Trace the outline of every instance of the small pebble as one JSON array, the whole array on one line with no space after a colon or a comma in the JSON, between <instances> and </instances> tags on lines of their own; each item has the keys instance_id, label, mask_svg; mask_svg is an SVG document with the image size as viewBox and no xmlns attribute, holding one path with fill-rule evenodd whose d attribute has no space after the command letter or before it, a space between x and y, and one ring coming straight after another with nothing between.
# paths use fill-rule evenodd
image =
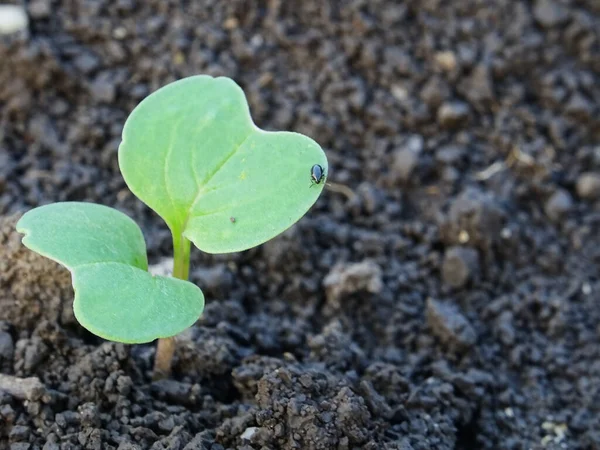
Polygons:
<instances>
[{"instance_id":1,"label":"small pebble","mask_svg":"<svg viewBox=\"0 0 600 450\"><path fill-rule=\"evenodd\" d=\"M592 289L589 283L584 283L581 288L581 290L584 295L588 295L591 294L592 290Z\"/></svg>"},{"instance_id":2,"label":"small pebble","mask_svg":"<svg viewBox=\"0 0 600 450\"><path fill-rule=\"evenodd\" d=\"M10 446L10 450L29 450L31 449L31 445L30 443L22 442L15 442L17 443L12 443Z\"/></svg>"},{"instance_id":3,"label":"small pebble","mask_svg":"<svg viewBox=\"0 0 600 450\"><path fill-rule=\"evenodd\" d=\"M578 118L583 120L588 119L594 114L594 104L584 96L579 93L575 93L569 100L564 107L564 111L571 116Z\"/></svg>"},{"instance_id":4,"label":"small pebble","mask_svg":"<svg viewBox=\"0 0 600 450\"><path fill-rule=\"evenodd\" d=\"M160 398L163 398L171 402L179 404L184 404L190 401L191 397L192 385L188 383L178 381L171 379L165 379L163 380L156 381L151 384L151 391Z\"/></svg>"},{"instance_id":5,"label":"small pebble","mask_svg":"<svg viewBox=\"0 0 600 450\"><path fill-rule=\"evenodd\" d=\"M97 101L101 102L110 103L114 101L116 97L116 87L113 81L108 73L103 73L96 78L92 83L90 87L91 94Z\"/></svg>"},{"instance_id":6,"label":"small pebble","mask_svg":"<svg viewBox=\"0 0 600 450\"><path fill-rule=\"evenodd\" d=\"M21 425L14 425L9 433L9 437L11 441L23 441L27 440L31 432L31 430L29 427Z\"/></svg>"},{"instance_id":7,"label":"small pebble","mask_svg":"<svg viewBox=\"0 0 600 450\"><path fill-rule=\"evenodd\" d=\"M445 71L450 72L455 71L457 64L457 60L455 54L451 51L440 51L435 56L435 61L438 66Z\"/></svg>"},{"instance_id":8,"label":"small pebble","mask_svg":"<svg viewBox=\"0 0 600 450\"><path fill-rule=\"evenodd\" d=\"M439 109L437 114L438 122L440 125L446 128L454 128L459 126L465 122L469 115L469 107L466 103L458 101L445 102Z\"/></svg>"},{"instance_id":9,"label":"small pebble","mask_svg":"<svg viewBox=\"0 0 600 450\"><path fill-rule=\"evenodd\" d=\"M594 200L600 198L600 173L588 172L581 174L577 180L576 189L578 196L584 199L590 200Z\"/></svg>"},{"instance_id":10,"label":"small pebble","mask_svg":"<svg viewBox=\"0 0 600 450\"><path fill-rule=\"evenodd\" d=\"M566 190L562 189L558 189L546 202L545 207L545 211L547 216L553 221L558 221L564 217L573 207L573 200L570 194Z\"/></svg>"},{"instance_id":11,"label":"small pebble","mask_svg":"<svg viewBox=\"0 0 600 450\"><path fill-rule=\"evenodd\" d=\"M79 55L75 58L74 63L75 67L81 71L86 74L90 74L99 67L100 63L99 58L92 54L87 52Z\"/></svg>"},{"instance_id":12,"label":"small pebble","mask_svg":"<svg viewBox=\"0 0 600 450\"><path fill-rule=\"evenodd\" d=\"M30 14L32 18L37 19L44 19L50 16L52 8L50 0L34 0L29 3L28 8Z\"/></svg>"},{"instance_id":13,"label":"small pebble","mask_svg":"<svg viewBox=\"0 0 600 450\"><path fill-rule=\"evenodd\" d=\"M427 306L426 310L427 322L433 333L446 345L452 350L457 351L463 351L473 346L477 339L476 332L465 316L459 311L457 307L450 303L435 300L431 298L427 300Z\"/></svg>"},{"instance_id":14,"label":"small pebble","mask_svg":"<svg viewBox=\"0 0 600 450\"><path fill-rule=\"evenodd\" d=\"M399 183L403 183L409 180L414 170L418 166L419 157L424 145L422 136L416 135L409 138L403 147L396 149L392 156L392 180L395 184Z\"/></svg>"},{"instance_id":15,"label":"small pebble","mask_svg":"<svg viewBox=\"0 0 600 450\"><path fill-rule=\"evenodd\" d=\"M247 441L251 441L253 436L255 435L258 429L257 427L249 427L245 429L241 436L241 439Z\"/></svg>"},{"instance_id":16,"label":"small pebble","mask_svg":"<svg viewBox=\"0 0 600 450\"><path fill-rule=\"evenodd\" d=\"M457 146L453 145L449 145L441 148L437 150L435 157L437 162L447 165L454 165L462 159L466 152L464 147Z\"/></svg>"},{"instance_id":17,"label":"small pebble","mask_svg":"<svg viewBox=\"0 0 600 450\"><path fill-rule=\"evenodd\" d=\"M339 303L343 296L357 292L364 291L376 294L380 293L384 286L382 278L382 271L380 266L371 260L365 260L361 262L341 264L332 268L328 275L324 279L323 284L326 290L328 301Z\"/></svg>"},{"instance_id":18,"label":"small pebble","mask_svg":"<svg viewBox=\"0 0 600 450\"><path fill-rule=\"evenodd\" d=\"M478 271L479 257L475 249L464 247L452 247L446 251L442 267L442 277L444 282L454 288L460 288L466 285L468 281L474 279Z\"/></svg>"},{"instance_id":19,"label":"small pebble","mask_svg":"<svg viewBox=\"0 0 600 450\"><path fill-rule=\"evenodd\" d=\"M6 35L15 33L27 29L28 25L28 19L26 11L23 7L15 5L0 5L0 35Z\"/></svg>"},{"instance_id":20,"label":"small pebble","mask_svg":"<svg viewBox=\"0 0 600 450\"><path fill-rule=\"evenodd\" d=\"M533 11L534 19L541 25L547 28L559 25L565 22L569 18L565 8L554 0L537 0L534 5Z\"/></svg>"}]
</instances>

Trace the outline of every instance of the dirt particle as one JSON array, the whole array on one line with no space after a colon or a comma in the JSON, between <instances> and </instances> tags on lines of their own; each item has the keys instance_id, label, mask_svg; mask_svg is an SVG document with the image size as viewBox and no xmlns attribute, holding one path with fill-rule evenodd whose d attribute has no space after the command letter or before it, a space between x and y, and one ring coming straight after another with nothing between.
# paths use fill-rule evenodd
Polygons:
<instances>
[{"instance_id":1,"label":"dirt particle","mask_svg":"<svg viewBox=\"0 0 600 450\"><path fill-rule=\"evenodd\" d=\"M498 317L496 330L500 339L504 344L508 346L512 346L516 339L517 334L514 325L514 314L510 311L505 311Z\"/></svg>"},{"instance_id":2,"label":"dirt particle","mask_svg":"<svg viewBox=\"0 0 600 450\"><path fill-rule=\"evenodd\" d=\"M19 425L15 425L10 432L9 437L12 442L15 442L27 440L31 431L30 427Z\"/></svg>"},{"instance_id":3,"label":"dirt particle","mask_svg":"<svg viewBox=\"0 0 600 450\"><path fill-rule=\"evenodd\" d=\"M21 378L9 375L0 374L0 390L18 399L22 400L37 401L43 396L46 391L45 387L37 377Z\"/></svg>"},{"instance_id":4,"label":"dirt particle","mask_svg":"<svg viewBox=\"0 0 600 450\"><path fill-rule=\"evenodd\" d=\"M579 197L583 199L590 200L595 200L600 198L600 174L593 172L587 172L580 175L577 180L576 185L576 190Z\"/></svg>"},{"instance_id":5,"label":"dirt particle","mask_svg":"<svg viewBox=\"0 0 600 450\"><path fill-rule=\"evenodd\" d=\"M565 112L569 115L576 119L583 120L589 120L593 116L594 112L594 105L588 98L577 92L570 98L564 107Z\"/></svg>"},{"instance_id":6,"label":"dirt particle","mask_svg":"<svg viewBox=\"0 0 600 450\"><path fill-rule=\"evenodd\" d=\"M192 271L191 278L196 281L201 288L206 292L217 297L223 297L233 283L233 276L225 264L216 264L208 268L202 267L197 267Z\"/></svg>"},{"instance_id":7,"label":"dirt particle","mask_svg":"<svg viewBox=\"0 0 600 450\"><path fill-rule=\"evenodd\" d=\"M476 66L469 78L467 78L461 87L464 95L472 106L482 111L486 106L492 102L495 97L493 83L493 79L489 66L484 64Z\"/></svg>"},{"instance_id":8,"label":"dirt particle","mask_svg":"<svg viewBox=\"0 0 600 450\"><path fill-rule=\"evenodd\" d=\"M409 55L403 50L399 48L395 47L389 47L384 50L383 56L385 62L394 69L397 74L402 75L406 75L410 74L413 67L412 61Z\"/></svg>"},{"instance_id":9,"label":"dirt particle","mask_svg":"<svg viewBox=\"0 0 600 450\"><path fill-rule=\"evenodd\" d=\"M360 212L370 215L374 215L382 206L385 202L384 195L374 186L370 183L361 183L356 190L357 199L362 207Z\"/></svg>"},{"instance_id":10,"label":"dirt particle","mask_svg":"<svg viewBox=\"0 0 600 450\"><path fill-rule=\"evenodd\" d=\"M93 427L98 425L100 419L98 409L96 403L89 402L81 405L78 410L79 415L82 425Z\"/></svg>"},{"instance_id":11,"label":"dirt particle","mask_svg":"<svg viewBox=\"0 0 600 450\"><path fill-rule=\"evenodd\" d=\"M404 147L395 150L392 156L391 175L391 182L394 184L406 183L410 178L418 164L420 151L422 144L419 147L409 144Z\"/></svg>"},{"instance_id":12,"label":"dirt particle","mask_svg":"<svg viewBox=\"0 0 600 450\"><path fill-rule=\"evenodd\" d=\"M420 95L421 99L432 109L436 109L450 96L451 92L446 82L438 77L432 77L421 90Z\"/></svg>"},{"instance_id":13,"label":"dirt particle","mask_svg":"<svg viewBox=\"0 0 600 450\"><path fill-rule=\"evenodd\" d=\"M310 356L311 360L323 362L331 369L336 371L343 372L349 370L353 367L363 367L365 364L366 356L362 350L352 339L348 333L344 332L342 325L339 321L334 321L326 326L321 333L308 339L308 345L311 351Z\"/></svg>"},{"instance_id":14,"label":"dirt particle","mask_svg":"<svg viewBox=\"0 0 600 450\"><path fill-rule=\"evenodd\" d=\"M393 411L382 396L375 390L371 382L364 380L360 382L360 390L363 395L371 413L376 417L383 417L390 420L393 415Z\"/></svg>"},{"instance_id":15,"label":"dirt particle","mask_svg":"<svg viewBox=\"0 0 600 450\"><path fill-rule=\"evenodd\" d=\"M457 65L457 59L455 53L451 51L442 51L435 54L435 61L438 66L447 72L452 72L456 69Z\"/></svg>"},{"instance_id":16,"label":"dirt particle","mask_svg":"<svg viewBox=\"0 0 600 450\"><path fill-rule=\"evenodd\" d=\"M449 145L441 148L436 151L436 161L442 164L447 165L455 165L463 158L466 153L465 147L454 145Z\"/></svg>"},{"instance_id":17,"label":"dirt particle","mask_svg":"<svg viewBox=\"0 0 600 450\"><path fill-rule=\"evenodd\" d=\"M442 104L440 107L437 114L438 122L443 128L455 128L464 124L469 116L469 108L467 104L459 101L452 101Z\"/></svg>"},{"instance_id":18,"label":"dirt particle","mask_svg":"<svg viewBox=\"0 0 600 450\"><path fill-rule=\"evenodd\" d=\"M232 30L238 27L239 25L239 21L234 17L228 17L223 23L223 28L227 30Z\"/></svg>"},{"instance_id":19,"label":"dirt particle","mask_svg":"<svg viewBox=\"0 0 600 450\"><path fill-rule=\"evenodd\" d=\"M170 379L166 379L164 380L154 381L151 386L151 390L157 397L176 404L189 404L191 399L192 386L191 384Z\"/></svg>"},{"instance_id":20,"label":"dirt particle","mask_svg":"<svg viewBox=\"0 0 600 450\"><path fill-rule=\"evenodd\" d=\"M31 445L30 443L22 442L14 442L16 443L12 443L10 447L10 450L29 450L31 449Z\"/></svg>"},{"instance_id":21,"label":"dirt particle","mask_svg":"<svg viewBox=\"0 0 600 450\"><path fill-rule=\"evenodd\" d=\"M587 295L591 294L592 290L592 288L589 283L584 283L582 286L581 290L583 294L583 295Z\"/></svg>"},{"instance_id":22,"label":"dirt particle","mask_svg":"<svg viewBox=\"0 0 600 450\"><path fill-rule=\"evenodd\" d=\"M446 251L442 266L442 277L445 283L454 288L459 288L463 287L471 280L476 279L479 265L479 255L475 249L464 247L451 247Z\"/></svg>"},{"instance_id":23,"label":"dirt particle","mask_svg":"<svg viewBox=\"0 0 600 450\"><path fill-rule=\"evenodd\" d=\"M438 301L431 298L427 300L427 321L432 331L442 342L446 346L450 349L457 352L463 351L469 349L475 344L477 335L469 322L458 310L455 306L447 302Z\"/></svg>"},{"instance_id":24,"label":"dirt particle","mask_svg":"<svg viewBox=\"0 0 600 450\"><path fill-rule=\"evenodd\" d=\"M557 222L564 218L571 210L573 206L573 200L569 192L563 189L559 189L552 194L546 202L544 207L546 214L552 221Z\"/></svg>"},{"instance_id":25,"label":"dirt particle","mask_svg":"<svg viewBox=\"0 0 600 450\"><path fill-rule=\"evenodd\" d=\"M506 220L506 215L503 208L494 196L489 192L484 192L474 187L469 187L454 198L451 203L447 216L443 219L440 230L444 241L448 244L453 244L470 242L472 246L482 249L488 249L499 239Z\"/></svg>"},{"instance_id":26,"label":"dirt particle","mask_svg":"<svg viewBox=\"0 0 600 450\"><path fill-rule=\"evenodd\" d=\"M365 291L371 293L378 293L383 289L382 272L380 267L375 262L368 260L357 263L336 265L324 279L323 284L326 290L328 301L334 304L338 304L342 298L346 295L361 291Z\"/></svg>"},{"instance_id":27,"label":"dirt particle","mask_svg":"<svg viewBox=\"0 0 600 450\"><path fill-rule=\"evenodd\" d=\"M99 102L107 103L111 103L115 100L117 92L115 83L112 74L105 72L98 75L95 80L91 83L90 87L90 91L95 100Z\"/></svg>"},{"instance_id":28,"label":"dirt particle","mask_svg":"<svg viewBox=\"0 0 600 450\"><path fill-rule=\"evenodd\" d=\"M51 4L50 0L35 0L29 3L28 8L30 14L32 18L37 19L44 19L50 16L51 12Z\"/></svg>"},{"instance_id":29,"label":"dirt particle","mask_svg":"<svg viewBox=\"0 0 600 450\"><path fill-rule=\"evenodd\" d=\"M16 5L0 5L0 35L6 35L15 33L26 30L28 25L28 20L26 12L23 7Z\"/></svg>"},{"instance_id":30,"label":"dirt particle","mask_svg":"<svg viewBox=\"0 0 600 450\"><path fill-rule=\"evenodd\" d=\"M252 441L253 436L256 434L259 429L258 427L248 427L242 434L240 437L243 440Z\"/></svg>"},{"instance_id":31,"label":"dirt particle","mask_svg":"<svg viewBox=\"0 0 600 450\"><path fill-rule=\"evenodd\" d=\"M100 65L100 61L98 57L88 52L84 52L77 55L73 63L75 67L85 74L90 74L94 72Z\"/></svg>"},{"instance_id":32,"label":"dirt particle","mask_svg":"<svg viewBox=\"0 0 600 450\"><path fill-rule=\"evenodd\" d=\"M533 12L534 17L537 22L544 27L552 27L557 26L565 22L569 18L567 10L559 3L554 0L537 0L534 5Z\"/></svg>"}]
</instances>

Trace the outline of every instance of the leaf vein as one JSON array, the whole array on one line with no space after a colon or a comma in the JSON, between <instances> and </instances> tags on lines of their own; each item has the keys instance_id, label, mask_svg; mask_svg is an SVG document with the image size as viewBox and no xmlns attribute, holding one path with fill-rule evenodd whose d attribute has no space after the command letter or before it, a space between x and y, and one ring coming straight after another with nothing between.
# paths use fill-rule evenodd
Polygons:
<instances>
[{"instance_id":1,"label":"leaf vein","mask_svg":"<svg viewBox=\"0 0 600 450\"><path fill-rule=\"evenodd\" d=\"M196 186L196 196L201 188L202 183L198 177L198 173L196 171L196 159L198 151L198 136L208 125L213 123L220 112L226 107L230 106L230 103L226 97L225 101L217 105L212 113L208 114L208 112L204 117L201 126L197 128L194 132L194 141L196 144L191 154L191 166L194 179ZM207 121L206 116L209 115L212 116Z\"/></svg>"},{"instance_id":2,"label":"leaf vein","mask_svg":"<svg viewBox=\"0 0 600 450\"><path fill-rule=\"evenodd\" d=\"M240 149L253 134L253 130L250 130L246 137L237 144L232 150L219 164L215 166L214 170L208 174L205 178L200 184L198 190L192 203L189 208L187 217L183 228L184 231L191 216L191 213L194 207L201 197L205 190L204 188L212 179L223 167Z\"/></svg>"},{"instance_id":3,"label":"leaf vein","mask_svg":"<svg viewBox=\"0 0 600 450\"><path fill-rule=\"evenodd\" d=\"M169 146L165 157L165 161L163 175L165 187L165 191L173 209L177 210L176 209L170 189L168 181L169 162L174 148L175 141L175 137L177 136L180 126L183 121L183 117L171 128L171 134L169 140Z\"/></svg>"}]
</instances>

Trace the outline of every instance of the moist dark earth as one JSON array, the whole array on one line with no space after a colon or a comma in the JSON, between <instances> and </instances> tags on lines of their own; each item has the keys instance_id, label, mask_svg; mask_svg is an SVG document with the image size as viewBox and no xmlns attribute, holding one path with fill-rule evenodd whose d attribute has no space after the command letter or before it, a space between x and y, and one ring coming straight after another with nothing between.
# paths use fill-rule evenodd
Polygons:
<instances>
[{"instance_id":1,"label":"moist dark earth","mask_svg":"<svg viewBox=\"0 0 600 450\"><path fill-rule=\"evenodd\" d=\"M596 0L510 0L304 1L31 0L24 4L29 16L28 30L0 37L0 449L214 449L600 449L600 2ZM56 201L92 201L121 209L142 225L153 264L171 255L170 233L162 221L129 192L118 170L117 150L124 121L139 100L170 81L199 73L230 76L245 89L256 123L265 129L304 132L322 145L329 159L328 187L307 215L283 235L255 249L238 254L208 255L193 251L191 280L204 290L208 306L199 322L180 337L171 379L152 383L153 345L131 346L103 341L82 329L73 318L69 272L23 248L13 226L21 213L35 206Z\"/></svg>"}]
</instances>

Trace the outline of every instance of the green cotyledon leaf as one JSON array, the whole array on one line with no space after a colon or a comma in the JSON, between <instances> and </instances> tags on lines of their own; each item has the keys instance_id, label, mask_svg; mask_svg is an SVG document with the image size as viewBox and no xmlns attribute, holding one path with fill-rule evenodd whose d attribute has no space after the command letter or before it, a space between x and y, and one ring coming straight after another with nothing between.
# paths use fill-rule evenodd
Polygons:
<instances>
[{"instance_id":1,"label":"green cotyledon leaf","mask_svg":"<svg viewBox=\"0 0 600 450\"><path fill-rule=\"evenodd\" d=\"M75 294L74 309L76 318L86 329L105 339L128 343L141 343L175 335L192 325L202 313L204 302L203 293L194 284L174 278L153 276L147 272L147 262L145 242L141 231L136 223L123 213L108 207L91 203L63 202L39 207L25 213L17 223L17 231L24 234L23 244L30 249L61 264L71 271Z\"/></svg>"},{"instance_id":2,"label":"green cotyledon leaf","mask_svg":"<svg viewBox=\"0 0 600 450\"><path fill-rule=\"evenodd\" d=\"M241 88L229 78L216 78L200 75L176 81L156 91L141 102L133 111L126 122L119 151L119 164L125 180L132 192L160 215L166 222L174 235L181 235L190 240L200 249L209 253L224 253L245 250L271 239L298 221L315 202L323 189L328 168L324 152L316 142L301 134L289 132L269 132L259 129L252 121L246 99ZM311 168L319 164L324 170L323 179L311 180Z\"/></svg>"}]
</instances>

